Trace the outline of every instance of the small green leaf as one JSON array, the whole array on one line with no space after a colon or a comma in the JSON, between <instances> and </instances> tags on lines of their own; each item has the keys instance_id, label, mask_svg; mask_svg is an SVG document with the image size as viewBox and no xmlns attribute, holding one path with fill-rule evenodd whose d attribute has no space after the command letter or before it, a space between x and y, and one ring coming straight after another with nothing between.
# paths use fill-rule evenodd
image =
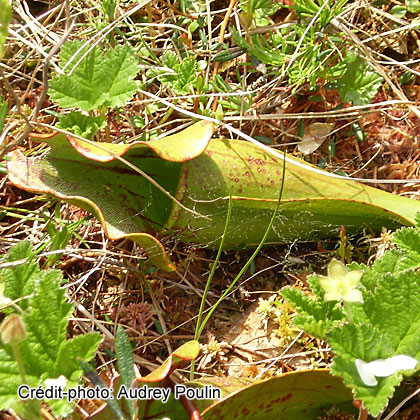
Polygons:
<instances>
[{"instance_id":1,"label":"small green leaf","mask_svg":"<svg viewBox=\"0 0 420 420\"><path fill-rule=\"evenodd\" d=\"M67 114L58 116L60 122L55 125L58 127L74 133L84 138L91 140L97 132L99 130L106 127L107 121L101 116L93 116L85 115L80 112L73 111Z\"/></svg>"},{"instance_id":2,"label":"small green leaf","mask_svg":"<svg viewBox=\"0 0 420 420\"><path fill-rule=\"evenodd\" d=\"M396 5L391 8L390 13L393 16L401 19L402 18L406 15L407 11L407 9L406 8L402 6Z\"/></svg>"},{"instance_id":3,"label":"small green leaf","mask_svg":"<svg viewBox=\"0 0 420 420\"><path fill-rule=\"evenodd\" d=\"M362 141L365 139L366 135L363 131L359 124L357 123L353 123L355 124L352 124L353 129L358 141Z\"/></svg>"},{"instance_id":4,"label":"small green leaf","mask_svg":"<svg viewBox=\"0 0 420 420\"><path fill-rule=\"evenodd\" d=\"M320 286L316 279L316 276L310 276L311 286L315 293L314 297L307 296L303 292L292 287L284 287L281 291L281 295L290 302L299 314L294 320L294 324L300 328L304 329L307 333L325 340L325 334L339 322L344 319L344 314L342 309L337 306L337 302L324 302L324 295Z\"/></svg>"},{"instance_id":5,"label":"small green leaf","mask_svg":"<svg viewBox=\"0 0 420 420\"><path fill-rule=\"evenodd\" d=\"M4 54L4 48L5 44L8 34L8 27L11 19L12 13L11 6L9 0L0 0L0 59L2 59Z\"/></svg>"},{"instance_id":6,"label":"small green leaf","mask_svg":"<svg viewBox=\"0 0 420 420\"><path fill-rule=\"evenodd\" d=\"M343 102L353 102L354 105L366 105L372 101L383 81L383 78L371 69L370 65L362 58L352 52L347 52L345 58L346 70L343 76L339 79L329 84L327 88L337 89Z\"/></svg>"},{"instance_id":7,"label":"small green leaf","mask_svg":"<svg viewBox=\"0 0 420 420\"><path fill-rule=\"evenodd\" d=\"M0 133L2 133L4 126L8 110L8 102L3 99L4 98L0 96Z\"/></svg>"},{"instance_id":8,"label":"small green leaf","mask_svg":"<svg viewBox=\"0 0 420 420\"><path fill-rule=\"evenodd\" d=\"M134 364L133 352L130 343L129 339L122 326L118 326L116 336L116 354L117 358L118 370L120 374L122 383L127 389L131 388L132 384L135 379ZM133 401L126 400L128 410L132 418L134 414Z\"/></svg>"},{"instance_id":9,"label":"small green leaf","mask_svg":"<svg viewBox=\"0 0 420 420\"><path fill-rule=\"evenodd\" d=\"M132 47L127 44L118 46L105 52L96 46L88 52L88 45L81 41L71 41L64 44L60 56L60 65L65 73L54 77L50 82L50 98L63 107L77 107L83 110L88 111L102 107L116 107L125 105L136 92L136 84L134 80L139 70L136 56Z\"/></svg>"},{"instance_id":10,"label":"small green leaf","mask_svg":"<svg viewBox=\"0 0 420 420\"><path fill-rule=\"evenodd\" d=\"M400 76L399 81L399 82L401 85L405 85L408 84L414 80L414 75L410 71L406 71Z\"/></svg>"},{"instance_id":11,"label":"small green leaf","mask_svg":"<svg viewBox=\"0 0 420 420\"><path fill-rule=\"evenodd\" d=\"M195 58L187 58L180 64L177 83L174 85L174 89L177 93L182 94L189 94L189 87L194 83L196 76L196 63Z\"/></svg>"},{"instance_id":12,"label":"small green leaf","mask_svg":"<svg viewBox=\"0 0 420 420\"><path fill-rule=\"evenodd\" d=\"M172 51L166 51L164 55L164 64L170 70L162 73L158 77L159 81L173 90L178 95L188 94L190 88L196 80L197 64L195 58L191 57L185 59L179 62L176 54Z\"/></svg>"},{"instance_id":13,"label":"small green leaf","mask_svg":"<svg viewBox=\"0 0 420 420\"><path fill-rule=\"evenodd\" d=\"M281 6L280 2L272 2L269 0L240 0L240 7L241 5L243 15L244 15L249 23L253 21L257 27L270 25L270 21L266 17L273 15Z\"/></svg>"},{"instance_id":14,"label":"small green leaf","mask_svg":"<svg viewBox=\"0 0 420 420\"><path fill-rule=\"evenodd\" d=\"M118 6L119 0L102 0L101 3L103 9L107 16L108 16L109 20L113 20L116 8Z\"/></svg>"},{"instance_id":15,"label":"small green leaf","mask_svg":"<svg viewBox=\"0 0 420 420\"><path fill-rule=\"evenodd\" d=\"M418 0L406 0L406 4L407 10L409 13L419 13L420 11L420 1Z\"/></svg>"}]
</instances>

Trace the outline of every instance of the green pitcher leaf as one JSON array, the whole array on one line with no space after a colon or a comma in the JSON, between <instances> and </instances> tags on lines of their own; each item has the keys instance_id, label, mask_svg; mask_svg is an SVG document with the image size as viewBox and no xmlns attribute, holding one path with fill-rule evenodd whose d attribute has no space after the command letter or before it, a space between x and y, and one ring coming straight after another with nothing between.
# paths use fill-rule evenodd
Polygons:
<instances>
[{"instance_id":1,"label":"green pitcher leaf","mask_svg":"<svg viewBox=\"0 0 420 420\"><path fill-rule=\"evenodd\" d=\"M344 408L351 412L355 412L351 404L353 398L350 390L344 386L341 379L333 376L326 370L313 370L292 372L252 384L239 391L232 394L215 403L203 411L202 416L204 420L255 420L263 418L267 420L314 420L323 414L323 409L332 407L334 405Z\"/></svg>"},{"instance_id":2,"label":"green pitcher leaf","mask_svg":"<svg viewBox=\"0 0 420 420\"><path fill-rule=\"evenodd\" d=\"M283 159L275 158L251 143L236 140L212 139L213 124L200 122L173 136L163 137L156 141L121 144L87 142L59 134L35 136L51 145L51 151L42 158L26 158L18 151L10 152L7 166L10 180L16 185L28 190L50 194L88 210L101 221L108 236L112 239L126 237L134 240L144 248L157 267L169 270L173 268L159 240L167 235L184 242L214 249L218 247L223 233L229 197L232 196L232 214L224 243L225 250L257 246L265 232L278 200L278 193L282 185ZM368 228L380 232L383 226L390 228L414 225L416 213L420 210L420 202L391 194L353 181L333 178L313 171L310 165L287 155L286 175L280 209L265 244L312 240L338 236L343 225L349 234Z\"/></svg>"}]
</instances>

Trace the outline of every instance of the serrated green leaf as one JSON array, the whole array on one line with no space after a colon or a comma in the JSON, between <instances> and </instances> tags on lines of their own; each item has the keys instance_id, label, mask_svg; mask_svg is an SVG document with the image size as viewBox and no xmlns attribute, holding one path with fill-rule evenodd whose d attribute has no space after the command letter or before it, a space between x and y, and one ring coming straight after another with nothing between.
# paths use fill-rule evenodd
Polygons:
<instances>
[{"instance_id":1,"label":"serrated green leaf","mask_svg":"<svg viewBox=\"0 0 420 420\"><path fill-rule=\"evenodd\" d=\"M22 260L22 263L13 267L1 269L0 272L0 282L4 282L5 286L4 295L13 300L29 295L33 292L34 286L39 270L38 264L33 259L35 254L33 253L31 244L27 241L23 241L10 249L9 255L5 258L4 263ZM19 302L19 306L23 309L27 308L28 301L25 299Z\"/></svg>"},{"instance_id":2,"label":"serrated green leaf","mask_svg":"<svg viewBox=\"0 0 420 420\"><path fill-rule=\"evenodd\" d=\"M58 352L54 365L54 372L53 377L58 377L63 374L67 379L78 380L82 373L82 369L80 366L80 360L87 362L93 358L98 347L98 346L102 340L100 333L90 333L87 334L76 336L62 343Z\"/></svg>"},{"instance_id":3,"label":"serrated green leaf","mask_svg":"<svg viewBox=\"0 0 420 420\"><path fill-rule=\"evenodd\" d=\"M380 279L378 279L378 285L374 295L366 295L366 301L364 306L366 314L371 322L382 334L387 336L398 354L405 354L409 356L416 357L420 357L420 273L410 270L395 274L386 274Z\"/></svg>"},{"instance_id":4,"label":"serrated green leaf","mask_svg":"<svg viewBox=\"0 0 420 420\"><path fill-rule=\"evenodd\" d=\"M405 251L404 257L399 265L401 269L414 268L418 268L420 265L420 232L418 229L414 229L402 228L395 232L392 237L393 243L397 245L401 250Z\"/></svg>"},{"instance_id":5,"label":"serrated green leaf","mask_svg":"<svg viewBox=\"0 0 420 420\"><path fill-rule=\"evenodd\" d=\"M179 67L179 63L178 58L175 52L171 50L167 50L164 54L164 62L165 66L172 70L177 71Z\"/></svg>"},{"instance_id":6,"label":"serrated green leaf","mask_svg":"<svg viewBox=\"0 0 420 420\"><path fill-rule=\"evenodd\" d=\"M327 339L336 355L332 369L333 373L343 377L347 385L354 389L355 397L362 400L363 404L372 415L376 415L385 407L395 388L402 381L402 374L398 372L388 377L378 379L379 383L374 387L366 386L361 379L354 363L356 359L368 362L380 359L386 359L395 355L405 355L420 360L420 307L418 303L420 299L420 274L412 270L394 273L386 273L376 278L377 284L374 292L368 292L364 294L365 301L363 307L363 311L351 311L351 318L355 324L348 324L332 330L327 335Z\"/></svg>"},{"instance_id":7,"label":"serrated green leaf","mask_svg":"<svg viewBox=\"0 0 420 420\"><path fill-rule=\"evenodd\" d=\"M15 409L20 405L20 401L17 395L17 389L23 382L21 375L19 373L18 365L14 358L11 348L0 343L0 410L6 410L11 408ZM27 372L25 376L26 382L29 386L37 386L39 378L35 375L32 375Z\"/></svg>"},{"instance_id":8,"label":"serrated green leaf","mask_svg":"<svg viewBox=\"0 0 420 420\"><path fill-rule=\"evenodd\" d=\"M105 128L108 122L101 116L93 116L85 115L80 112L73 111L67 114L58 116L59 121L56 126L76 134L84 138L91 140L99 129Z\"/></svg>"},{"instance_id":9,"label":"serrated green leaf","mask_svg":"<svg viewBox=\"0 0 420 420\"><path fill-rule=\"evenodd\" d=\"M347 52L344 61L346 65L346 70L343 76L339 79L329 84L327 88L337 89L343 102L353 102L354 105L364 105L369 104L376 94L383 81L383 78L373 70L365 60L352 52Z\"/></svg>"},{"instance_id":10,"label":"serrated green leaf","mask_svg":"<svg viewBox=\"0 0 420 420\"><path fill-rule=\"evenodd\" d=\"M181 63L179 68L177 81L173 88L177 94L188 94L190 86L195 82L196 76L196 62L195 58L187 58Z\"/></svg>"},{"instance_id":11,"label":"serrated green leaf","mask_svg":"<svg viewBox=\"0 0 420 420\"><path fill-rule=\"evenodd\" d=\"M317 338L324 339L328 331L329 331L340 323L340 321L320 320L315 320L315 318L309 315L304 315L298 314L293 320L293 325L304 330L308 334L312 336Z\"/></svg>"},{"instance_id":12,"label":"serrated green leaf","mask_svg":"<svg viewBox=\"0 0 420 420\"><path fill-rule=\"evenodd\" d=\"M322 298L318 298L317 300L306 295L303 292L292 287L284 287L281 291L282 297L289 301L300 315L295 320L293 324L303 329L310 334L322 339L325 339L325 333L337 323L344 319L344 313L342 309L337 306L337 302L324 302ZM315 282L314 275L311 283ZM317 334L322 332L322 336Z\"/></svg>"},{"instance_id":13,"label":"serrated green leaf","mask_svg":"<svg viewBox=\"0 0 420 420\"><path fill-rule=\"evenodd\" d=\"M190 57L185 59L179 63L177 55L171 51L167 51L164 55L164 65L171 71L161 73L158 77L159 81L170 88L177 94L181 95L189 93L189 89L192 84L195 83L197 75L196 74L197 66L195 57Z\"/></svg>"},{"instance_id":14,"label":"serrated green leaf","mask_svg":"<svg viewBox=\"0 0 420 420\"><path fill-rule=\"evenodd\" d=\"M361 282L367 291L374 292L378 284L378 279L388 273L396 273L402 269L405 265L406 254L396 249L391 249L393 250L386 251L382 257L375 260L375 262L372 267L369 267L364 264L352 263L347 266L350 270L363 270L364 273Z\"/></svg>"},{"instance_id":15,"label":"serrated green leaf","mask_svg":"<svg viewBox=\"0 0 420 420\"><path fill-rule=\"evenodd\" d=\"M132 47L128 45L120 45L103 53L101 49L96 46L89 51L87 45L80 41L71 41L64 44L60 56L60 66L65 69L65 73L55 77L50 81L50 98L63 107L77 107L83 110L88 111L102 107L116 107L125 105L136 92L136 84L134 80L139 70L136 56Z\"/></svg>"},{"instance_id":16,"label":"serrated green leaf","mask_svg":"<svg viewBox=\"0 0 420 420\"><path fill-rule=\"evenodd\" d=\"M336 355L333 360L331 368L332 373L343 378L347 386L352 387L355 398L361 400L364 407L368 409L369 413L375 416L385 407L390 397L393 395L394 389L402 379L402 375L398 373L385 378L378 378L378 385L374 387L367 387L363 382L357 370L355 363L356 359L360 359L366 361L381 359L385 359L394 355L394 350L391 343L381 332L377 330L371 325L361 325L347 324L330 332L327 336L328 341Z\"/></svg>"},{"instance_id":17,"label":"serrated green leaf","mask_svg":"<svg viewBox=\"0 0 420 420\"><path fill-rule=\"evenodd\" d=\"M23 316L23 320L27 329L28 334L27 338L22 344L22 356L26 367L28 367L29 371L40 376L45 372L49 372L54 373L54 366L60 347L66 341L67 323L67 318L72 314L73 306L65 301L64 290L59 289L61 278L61 273L57 270L40 271L27 312Z\"/></svg>"},{"instance_id":18,"label":"serrated green leaf","mask_svg":"<svg viewBox=\"0 0 420 420\"><path fill-rule=\"evenodd\" d=\"M12 13L11 6L9 0L0 0L0 59L2 59L4 54L4 47L8 34L8 27L11 20Z\"/></svg>"},{"instance_id":19,"label":"serrated green leaf","mask_svg":"<svg viewBox=\"0 0 420 420\"><path fill-rule=\"evenodd\" d=\"M101 339L100 335L96 333L89 333L66 341L68 319L73 310L73 305L66 302L64 290L60 289L62 278L61 272L57 270L41 271L33 261L29 259L26 263L2 270L2 275L7 281L9 295L5 294L8 298L21 292L27 295L26 290L30 285L32 295L26 300L25 311L21 316L26 328L26 338L18 344L25 373L25 381L30 387L45 386L44 379L56 379L63 374L69 381L69 385L76 386L82 373L79 364L79 360L87 361L91 359ZM25 408L20 401L17 394L18 387L24 382L21 376L11 347L0 342L0 410L14 408L19 412L23 412ZM24 258L33 257L31 245L27 242L23 242L10 249L8 260L12 261ZM64 400L50 402L55 416L67 416L73 411L72 404Z\"/></svg>"}]
</instances>

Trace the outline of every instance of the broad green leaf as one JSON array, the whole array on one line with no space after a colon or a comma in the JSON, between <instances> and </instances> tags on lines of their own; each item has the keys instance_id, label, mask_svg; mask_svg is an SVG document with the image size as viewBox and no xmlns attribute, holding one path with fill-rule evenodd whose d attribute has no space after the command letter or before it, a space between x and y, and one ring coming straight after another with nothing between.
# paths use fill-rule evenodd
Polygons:
<instances>
[{"instance_id":1,"label":"broad green leaf","mask_svg":"<svg viewBox=\"0 0 420 420\"><path fill-rule=\"evenodd\" d=\"M5 286L4 295L13 300L32 294L37 279L40 272L38 264L34 260L34 253L32 249L32 245L29 242L23 241L10 249L9 255L5 258L4 262L22 261L14 267L0 269L0 282L4 282ZM28 302L27 298L19 302L19 306L23 309L27 308Z\"/></svg>"},{"instance_id":2,"label":"broad green leaf","mask_svg":"<svg viewBox=\"0 0 420 420\"><path fill-rule=\"evenodd\" d=\"M261 419L272 420L314 420L323 414L323 409L330 408L334 405L344 408L351 412L355 412L351 404L353 398L350 390L344 386L340 378L334 377L326 370L312 370L310 371L297 371L260 381L248 386L241 390L230 395L215 403L203 411L201 415L204 420L257 420Z\"/></svg>"},{"instance_id":3,"label":"broad green leaf","mask_svg":"<svg viewBox=\"0 0 420 420\"><path fill-rule=\"evenodd\" d=\"M258 246L278 202L278 195L282 184L283 158L275 157L247 142L224 139L211 139L213 124L199 122L179 133L153 141L122 144L88 142L59 134L35 136L51 145L51 151L41 159L25 158L18 150L9 154L7 165L9 178L15 185L29 190L51 194L87 210L100 220L108 237L115 239L125 237L135 240L143 247L159 268L173 269L158 238L168 234L185 243L199 244L211 248L217 248L223 235L229 196L232 195L232 215L224 242L225 249ZM374 231L381 231L382 227L395 228L401 225L414 225L415 216L420 208L420 202L392 194L348 180L334 179L322 173L314 173L315 168L286 154L286 174L280 210L267 237L267 244L337 237L343 225L348 233L360 232L365 226ZM154 183L133 168L138 168L152 177ZM129 164L121 161L117 157L123 157Z\"/></svg>"},{"instance_id":4,"label":"broad green leaf","mask_svg":"<svg viewBox=\"0 0 420 420\"><path fill-rule=\"evenodd\" d=\"M337 89L343 102L353 102L354 105L364 105L369 104L376 94L383 81L383 78L373 70L369 64L362 58L352 52L347 52L344 59L346 70L343 76L337 80L329 84L327 88Z\"/></svg>"},{"instance_id":5,"label":"broad green leaf","mask_svg":"<svg viewBox=\"0 0 420 420\"><path fill-rule=\"evenodd\" d=\"M44 387L44 379L56 379L63 374L69 380L68 385L76 386L82 373L77 359L88 361L93 357L102 336L96 333L91 333L66 341L68 319L73 310L73 305L66 302L64 290L60 289L62 278L61 272L57 270L46 270L40 271L34 261L30 260L15 267L5 269L8 288L5 293L7 297L15 296L21 292L25 295L27 286L31 286L31 297L26 300L25 311L22 316L26 329L27 335L25 339L18 344L25 371L26 383L32 387L40 385ZM0 410L14 408L20 412L24 409L17 395L17 389L23 382L21 377L10 346L0 343ZM15 260L24 257L33 257L30 244L25 241L10 249L9 260ZM66 416L73 411L72 404L64 400L51 402L51 406L55 414L59 416Z\"/></svg>"},{"instance_id":6,"label":"broad green leaf","mask_svg":"<svg viewBox=\"0 0 420 420\"><path fill-rule=\"evenodd\" d=\"M395 6L393 6L390 11L390 14L397 18L401 19L406 15L407 11L406 7L405 7L397 5Z\"/></svg>"},{"instance_id":7,"label":"broad green leaf","mask_svg":"<svg viewBox=\"0 0 420 420\"><path fill-rule=\"evenodd\" d=\"M57 270L41 271L37 277L37 282L33 291L33 296L30 301L27 311L23 317L28 333L28 337L22 345L22 355L25 365L29 371L41 377L44 372L50 372L52 376L55 372L55 364L60 348L66 339L67 327L67 320L73 310L73 306L66 302L64 295L65 291L60 289L61 273Z\"/></svg>"},{"instance_id":8,"label":"broad green leaf","mask_svg":"<svg viewBox=\"0 0 420 420\"><path fill-rule=\"evenodd\" d=\"M395 273L402 269L405 264L406 254L396 249L391 249L393 250L386 251L383 257L376 260L372 267L369 267L364 264L359 264L354 262L347 266L352 270L362 270L364 273L361 282L369 292L373 292L377 286L377 279L388 273Z\"/></svg>"},{"instance_id":9,"label":"broad green leaf","mask_svg":"<svg viewBox=\"0 0 420 420\"><path fill-rule=\"evenodd\" d=\"M384 378L378 378L379 382L377 386L373 387L366 386L360 377L355 364L356 359L360 359L364 361L370 361L380 359L385 359L395 355L395 351L387 337L380 331L371 325L361 325L347 324L343 326L335 329L328 334L327 339L335 355L331 369L332 373L343 378L346 385L353 389L355 399L360 399L365 407L373 416L377 416L387 404L390 397L393 395L395 387L399 384L402 378L402 374L398 373Z\"/></svg>"},{"instance_id":10,"label":"broad green leaf","mask_svg":"<svg viewBox=\"0 0 420 420\"><path fill-rule=\"evenodd\" d=\"M73 111L67 114L58 116L59 122L55 125L58 127L74 133L78 135L87 139L92 139L98 130L106 127L107 121L101 116L93 116L85 115L80 112Z\"/></svg>"},{"instance_id":11,"label":"broad green leaf","mask_svg":"<svg viewBox=\"0 0 420 420\"><path fill-rule=\"evenodd\" d=\"M373 292L368 292L364 294L365 301L363 305L363 311L352 311L351 316L354 324L348 324L335 328L326 336L335 354L332 372L344 378L346 384L354 389L355 397L362 400L363 404L372 415L376 415L385 407L395 388L402 381L402 375L399 371L385 378L378 378L378 385L372 387L364 384L355 366L356 358L366 362L370 362L380 359L387 359L396 355L404 355L420 360L420 307L418 303L420 299L420 273L410 270L394 274L388 273L376 278L377 286Z\"/></svg>"},{"instance_id":12,"label":"broad green leaf","mask_svg":"<svg viewBox=\"0 0 420 420\"><path fill-rule=\"evenodd\" d=\"M128 45L119 46L104 52L97 45L89 51L89 45L81 41L69 41L64 44L60 56L60 65L65 74L55 76L50 82L49 92L51 99L57 102L61 107L77 107L85 111L89 111L103 107L116 107L125 105L136 92L136 84L134 80L139 70L136 56L132 47Z\"/></svg>"},{"instance_id":13,"label":"broad green leaf","mask_svg":"<svg viewBox=\"0 0 420 420\"><path fill-rule=\"evenodd\" d=\"M398 354L404 354L420 359L420 272L416 272L411 270L407 270L393 275L387 274L378 280L378 285L374 294L367 294L364 307L371 324L375 326L383 335L387 336L389 340Z\"/></svg>"},{"instance_id":14,"label":"broad green leaf","mask_svg":"<svg viewBox=\"0 0 420 420\"><path fill-rule=\"evenodd\" d=\"M8 34L8 28L12 15L12 11L11 6L9 0L0 0L0 59L2 59L4 54L4 47ZM1 133L1 128L0 131Z\"/></svg>"},{"instance_id":15,"label":"broad green leaf","mask_svg":"<svg viewBox=\"0 0 420 420\"><path fill-rule=\"evenodd\" d=\"M403 228L394 233L392 239L393 243L397 245L404 252L404 256L399 263L399 269L418 268L420 265L420 250L419 246L420 242L420 232L418 228L415 229L409 229Z\"/></svg>"},{"instance_id":16,"label":"broad green leaf","mask_svg":"<svg viewBox=\"0 0 420 420\"><path fill-rule=\"evenodd\" d=\"M102 340L98 333L91 333L87 334L76 336L66 341L62 342L54 364L54 377L58 377L63 374L67 378L77 381L82 374L82 369L79 360L89 361L93 358L99 344Z\"/></svg>"}]
</instances>

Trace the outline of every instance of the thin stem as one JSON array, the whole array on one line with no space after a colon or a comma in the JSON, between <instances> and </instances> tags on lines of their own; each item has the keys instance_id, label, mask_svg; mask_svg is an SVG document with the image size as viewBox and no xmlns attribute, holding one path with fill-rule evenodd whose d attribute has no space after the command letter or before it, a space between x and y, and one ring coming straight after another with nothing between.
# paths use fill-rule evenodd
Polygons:
<instances>
[{"instance_id":1,"label":"thin stem","mask_svg":"<svg viewBox=\"0 0 420 420\"><path fill-rule=\"evenodd\" d=\"M174 110L173 106L172 108L171 106L166 113L159 122L159 126L165 123L173 112ZM179 100L180 99L176 99L175 101L174 99L174 105L178 105L177 104Z\"/></svg>"},{"instance_id":2,"label":"thin stem","mask_svg":"<svg viewBox=\"0 0 420 420\"><path fill-rule=\"evenodd\" d=\"M230 196L228 207L227 215L225 223L224 229L221 240L216 257L214 261L209 275L207 281L203 294L200 305L196 327L194 339L197 340L200 338L202 329L200 329L205 304L208 293L210 289L211 283L215 273L221 254L223 248L226 235L231 216L232 204L232 197ZM191 365L190 374L190 380L193 380L194 375L195 361L192 361Z\"/></svg>"},{"instance_id":3,"label":"thin stem","mask_svg":"<svg viewBox=\"0 0 420 420\"><path fill-rule=\"evenodd\" d=\"M286 162L284 161L283 169L282 180L279 196L275 209L265 232L257 248L252 255L245 264L241 270L229 286L222 295L217 301L208 313L206 317L199 327L198 332L200 336L204 328L210 318L216 309L232 289L236 283L241 277L245 272L258 254L265 242L268 235L271 230L273 224L278 212L280 205L283 192L285 176L285 170Z\"/></svg>"},{"instance_id":4,"label":"thin stem","mask_svg":"<svg viewBox=\"0 0 420 420\"><path fill-rule=\"evenodd\" d=\"M25 384L27 383L26 379L25 374L23 363L19 349L18 344L11 344L12 349L14 356L15 359L18 365L19 372L23 381L24 385Z\"/></svg>"}]
</instances>

